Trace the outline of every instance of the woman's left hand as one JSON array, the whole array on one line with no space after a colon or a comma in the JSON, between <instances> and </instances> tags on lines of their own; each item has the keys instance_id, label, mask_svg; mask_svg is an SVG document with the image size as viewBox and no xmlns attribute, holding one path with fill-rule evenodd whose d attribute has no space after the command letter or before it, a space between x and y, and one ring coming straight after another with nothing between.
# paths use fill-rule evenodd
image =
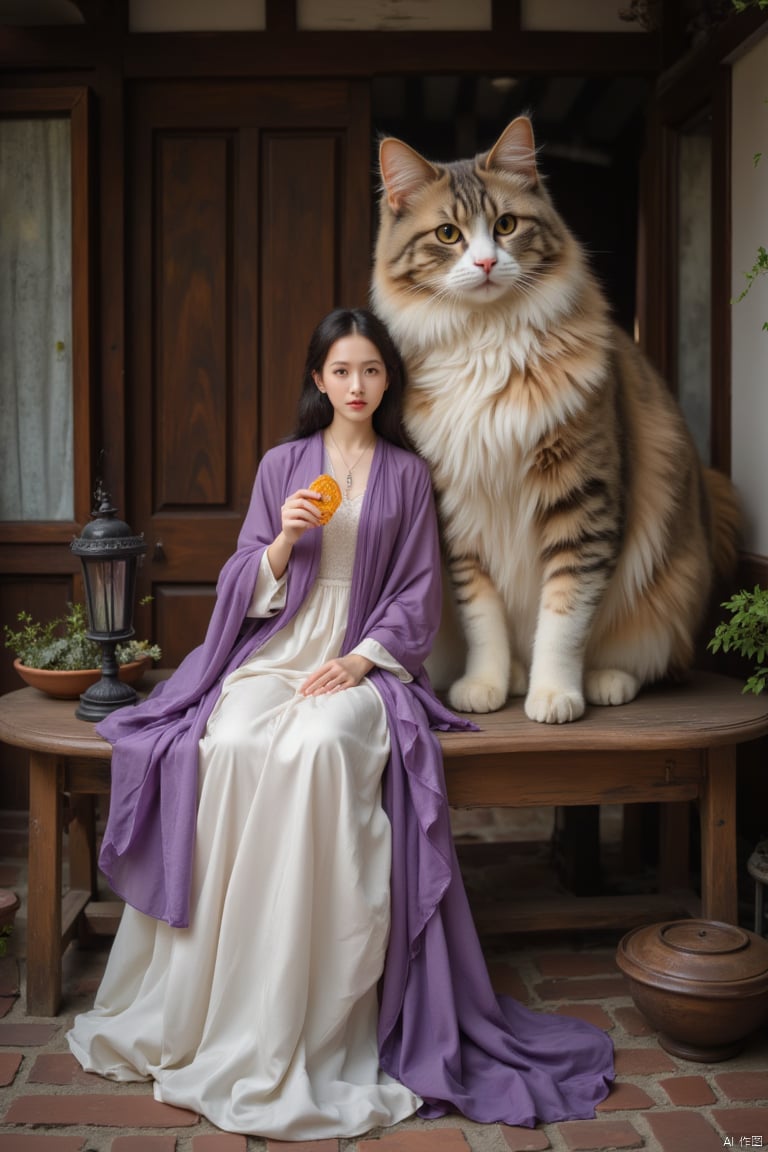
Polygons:
<instances>
[{"instance_id":1,"label":"woman's left hand","mask_svg":"<svg viewBox=\"0 0 768 1152\"><path fill-rule=\"evenodd\" d=\"M305 696L313 696L340 691L358 685L373 666L373 662L356 653L328 661L312 673L298 691Z\"/></svg>"}]
</instances>

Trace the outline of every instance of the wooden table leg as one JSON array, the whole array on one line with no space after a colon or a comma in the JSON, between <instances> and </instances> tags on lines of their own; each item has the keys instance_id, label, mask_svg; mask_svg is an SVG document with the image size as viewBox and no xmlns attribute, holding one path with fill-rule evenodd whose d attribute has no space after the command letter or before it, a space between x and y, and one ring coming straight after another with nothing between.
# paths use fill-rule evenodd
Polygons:
<instances>
[{"instance_id":1,"label":"wooden table leg","mask_svg":"<svg viewBox=\"0 0 768 1152\"><path fill-rule=\"evenodd\" d=\"M736 747L711 747L705 754L705 776L700 803L702 917L717 920L731 924L738 925L737 862L736 812Z\"/></svg>"},{"instance_id":2,"label":"wooden table leg","mask_svg":"<svg viewBox=\"0 0 768 1152\"><path fill-rule=\"evenodd\" d=\"M96 896L97 884L97 864L95 850L95 799L93 795L70 794L70 805L72 816L68 829L69 851L69 883L71 888L87 891L92 898Z\"/></svg>"},{"instance_id":3,"label":"wooden table leg","mask_svg":"<svg viewBox=\"0 0 768 1152\"><path fill-rule=\"evenodd\" d=\"M661 891L680 891L688 888L690 883L689 854L689 801L660 804L659 823L659 887Z\"/></svg>"},{"instance_id":4,"label":"wooden table leg","mask_svg":"<svg viewBox=\"0 0 768 1152\"><path fill-rule=\"evenodd\" d=\"M59 759L54 755L30 752L29 765L30 800L29 822L28 915L27 948L27 1014L51 1017L57 1013L61 997L62 877L62 809Z\"/></svg>"}]
</instances>

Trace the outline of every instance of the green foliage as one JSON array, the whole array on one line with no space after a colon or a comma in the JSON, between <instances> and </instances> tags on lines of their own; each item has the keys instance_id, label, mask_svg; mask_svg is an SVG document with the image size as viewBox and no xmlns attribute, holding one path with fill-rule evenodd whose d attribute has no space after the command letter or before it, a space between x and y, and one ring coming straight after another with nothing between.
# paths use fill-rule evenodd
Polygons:
<instances>
[{"instance_id":1,"label":"green foliage","mask_svg":"<svg viewBox=\"0 0 768 1152\"><path fill-rule=\"evenodd\" d=\"M743 300L750 290L758 277L768 272L768 253L765 247L761 245L758 249L758 254L752 269L745 273L746 285L740 295L736 298L736 302ZM768 322L764 322L762 326L763 330L768 331Z\"/></svg>"},{"instance_id":2,"label":"green foliage","mask_svg":"<svg viewBox=\"0 0 768 1152\"><path fill-rule=\"evenodd\" d=\"M768 0L732 0L734 8L738 12L743 12L750 9L755 9L764 10L768 9Z\"/></svg>"},{"instance_id":3,"label":"green foliage","mask_svg":"<svg viewBox=\"0 0 768 1152\"><path fill-rule=\"evenodd\" d=\"M758 694L765 689L768 669L765 665L768 648L768 590L756 585L753 592L742 590L721 605L731 613L731 619L718 625L708 646L714 653L721 649L725 652L734 651L745 658L756 661L752 674L747 680L743 691Z\"/></svg>"},{"instance_id":4,"label":"green foliage","mask_svg":"<svg viewBox=\"0 0 768 1152\"><path fill-rule=\"evenodd\" d=\"M84 606L70 604L65 615L51 620L44 624L34 620L29 613L23 611L18 614L19 629L14 630L4 625L5 646L27 667L49 670L75 670L100 668L102 661L101 645L86 636L87 620ZM134 639L116 646L117 663L125 664L146 656L158 661L162 653L157 645Z\"/></svg>"}]
</instances>

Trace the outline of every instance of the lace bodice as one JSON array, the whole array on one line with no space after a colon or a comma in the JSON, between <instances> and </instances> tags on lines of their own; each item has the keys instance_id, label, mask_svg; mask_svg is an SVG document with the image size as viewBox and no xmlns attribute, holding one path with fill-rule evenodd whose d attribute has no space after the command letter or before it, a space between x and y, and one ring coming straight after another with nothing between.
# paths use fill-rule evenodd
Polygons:
<instances>
[{"instance_id":1,"label":"lace bodice","mask_svg":"<svg viewBox=\"0 0 768 1152\"><path fill-rule=\"evenodd\" d=\"M350 499L344 498L340 506L329 522L322 530L323 535L318 580L351 581L355 554L356 541L364 497L364 493Z\"/></svg>"}]
</instances>

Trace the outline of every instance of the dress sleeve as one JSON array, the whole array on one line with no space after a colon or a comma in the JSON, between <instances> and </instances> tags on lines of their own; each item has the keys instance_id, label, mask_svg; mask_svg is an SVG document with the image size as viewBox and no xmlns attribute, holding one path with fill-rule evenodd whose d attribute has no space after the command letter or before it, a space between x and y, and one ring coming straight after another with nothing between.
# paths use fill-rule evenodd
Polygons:
<instances>
[{"instance_id":1,"label":"dress sleeve","mask_svg":"<svg viewBox=\"0 0 768 1152\"><path fill-rule=\"evenodd\" d=\"M372 661L375 666L392 673L405 684L413 681L413 676L387 650L382 644L371 638L367 638L362 641L352 650L352 654L358 654Z\"/></svg>"},{"instance_id":2,"label":"dress sleeve","mask_svg":"<svg viewBox=\"0 0 768 1152\"><path fill-rule=\"evenodd\" d=\"M262 555L250 604L246 614L247 618L261 618L273 616L285 606L286 598L287 573L285 573L278 579L274 575L265 549Z\"/></svg>"}]
</instances>

